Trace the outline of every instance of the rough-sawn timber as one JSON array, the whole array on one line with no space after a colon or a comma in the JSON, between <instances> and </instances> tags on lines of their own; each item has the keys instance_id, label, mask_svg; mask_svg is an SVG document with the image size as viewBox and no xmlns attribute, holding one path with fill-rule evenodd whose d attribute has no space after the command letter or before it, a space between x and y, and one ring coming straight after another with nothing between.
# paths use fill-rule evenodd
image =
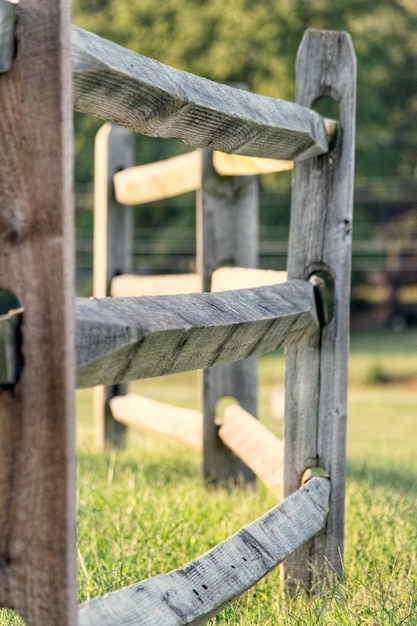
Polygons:
<instances>
[{"instance_id":1,"label":"rough-sawn timber","mask_svg":"<svg viewBox=\"0 0 417 626\"><path fill-rule=\"evenodd\" d=\"M80 607L78 626L113 626L116 622L128 626L149 626L160 623L165 626L198 625L203 624L266 575L304 542L318 532L325 524L331 482L325 478L315 478L273 509L203 555L181 568L143 581L103 597L94 599Z\"/></svg>"},{"instance_id":2,"label":"rough-sawn timber","mask_svg":"<svg viewBox=\"0 0 417 626\"><path fill-rule=\"evenodd\" d=\"M76 342L78 387L86 387L101 384L116 384L125 381L196 369L239 360L267 352L299 340L317 329L318 325L312 285L306 281L297 280L278 285L227 292L132 298L77 298L76 303Z\"/></svg>"},{"instance_id":3,"label":"rough-sawn timber","mask_svg":"<svg viewBox=\"0 0 417 626\"><path fill-rule=\"evenodd\" d=\"M251 156L290 160L300 160L328 152L328 145L325 121L318 113L293 103L254 94L224 85L173 68L134 52L72 25L72 48L74 108L79 111L97 116L146 135L178 139L192 146Z\"/></svg>"}]
</instances>

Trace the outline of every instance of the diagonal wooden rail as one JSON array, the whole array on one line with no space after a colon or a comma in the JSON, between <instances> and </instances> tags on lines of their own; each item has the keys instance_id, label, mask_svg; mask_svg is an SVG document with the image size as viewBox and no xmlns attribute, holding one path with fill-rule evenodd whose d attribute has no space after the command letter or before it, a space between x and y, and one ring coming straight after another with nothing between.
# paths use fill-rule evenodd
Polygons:
<instances>
[{"instance_id":1,"label":"diagonal wooden rail","mask_svg":"<svg viewBox=\"0 0 417 626\"><path fill-rule=\"evenodd\" d=\"M280 285L235 291L169 296L134 298L76 299L76 342L78 387L85 387L101 384L116 384L125 381L196 369L239 360L267 352L298 341L316 331L318 326L313 285L306 281L292 281Z\"/></svg>"},{"instance_id":2,"label":"diagonal wooden rail","mask_svg":"<svg viewBox=\"0 0 417 626\"><path fill-rule=\"evenodd\" d=\"M195 147L208 148L228 153L288 160L303 160L328 151L327 135L335 132L334 121L327 122L313 110L280 100L257 95L208 80L173 68L133 52L72 25L72 44L74 108L79 111L95 115L146 135L175 138Z\"/></svg>"},{"instance_id":3,"label":"diagonal wooden rail","mask_svg":"<svg viewBox=\"0 0 417 626\"><path fill-rule=\"evenodd\" d=\"M266 575L309 538L315 535L326 523L330 486L328 478L314 478L283 502L206 553L179 569L153 577L103 597L94 599L80 607L78 626L113 626L117 624L141 626L153 626L158 623L167 626L180 626L186 624L197 626L205 623L223 608Z\"/></svg>"},{"instance_id":4,"label":"diagonal wooden rail","mask_svg":"<svg viewBox=\"0 0 417 626\"><path fill-rule=\"evenodd\" d=\"M227 447L231 449L235 455L242 459L245 463L278 499L282 500L283 488L283 472L284 448L282 440L277 437L255 418L235 403L227 407L222 418L218 434Z\"/></svg>"}]
</instances>

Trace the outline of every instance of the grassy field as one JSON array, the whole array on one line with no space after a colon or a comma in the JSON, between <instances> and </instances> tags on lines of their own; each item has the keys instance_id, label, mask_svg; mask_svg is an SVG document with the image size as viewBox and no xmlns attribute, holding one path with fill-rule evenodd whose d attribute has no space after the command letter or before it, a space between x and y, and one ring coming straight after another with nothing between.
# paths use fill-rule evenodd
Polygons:
<instances>
[{"instance_id":1,"label":"grassy field","mask_svg":"<svg viewBox=\"0 0 417 626\"><path fill-rule=\"evenodd\" d=\"M319 597L307 598L302 594L285 603L280 599L278 569L209 623L229 625L322 625L417 625L417 331L397 335L384 332L353 335L351 342L346 517L345 582L328 589ZM98 455L94 449L90 390L77 392L78 493L79 545L79 602L185 564L275 505L275 500L261 485L257 493L206 489L200 477L200 460L197 454L142 433L130 432L127 449ZM197 406L196 373L189 373L157 380L147 380L135 385L136 390L151 397L190 407ZM276 432L281 432L282 424L271 413L272 388L283 383L284 363L282 354L266 355L260 362L260 418ZM0 613L0 624L14 624L9 613Z\"/></svg>"}]
</instances>

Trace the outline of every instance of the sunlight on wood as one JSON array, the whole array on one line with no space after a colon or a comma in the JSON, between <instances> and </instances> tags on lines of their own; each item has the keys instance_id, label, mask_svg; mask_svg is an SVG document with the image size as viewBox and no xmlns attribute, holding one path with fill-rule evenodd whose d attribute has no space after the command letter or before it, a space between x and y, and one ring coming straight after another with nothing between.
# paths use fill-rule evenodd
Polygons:
<instances>
[{"instance_id":1,"label":"sunlight on wood","mask_svg":"<svg viewBox=\"0 0 417 626\"><path fill-rule=\"evenodd\" d=\"M110 405L114 418L128 426L145 430L155 435L186 446L201 452L202 448L202 416L200 411L183 408L160 402L135 394L129 394L124 396L117 396L110 400Z\"/></svg>"},{"instance_id":2,"label":"sunlight on wood","mask_svg":"<svg viewBox=\"0 0 417 626\"><path fill-rule=\"evenodd\" d=\"M236 403L226 408L218 435L222 440L257 476L278 499L282 499L283 489L283 463L284 451L283 442L274 435L262 424Z\"/></svg>"},{"instance_id":3,"label":"sunlight on wood","mask_svg":"<svg viewBox=\"0 0 417 626\"><path fill-rule=\"evenodd\" d=\"M289 161L276 159L269 159L257 157L250 157L215 151L213 154L213 164L216 171L219 175L226 176L256 175L292 170L293 168L293 161Z\"/></svg>"}]
</instances>

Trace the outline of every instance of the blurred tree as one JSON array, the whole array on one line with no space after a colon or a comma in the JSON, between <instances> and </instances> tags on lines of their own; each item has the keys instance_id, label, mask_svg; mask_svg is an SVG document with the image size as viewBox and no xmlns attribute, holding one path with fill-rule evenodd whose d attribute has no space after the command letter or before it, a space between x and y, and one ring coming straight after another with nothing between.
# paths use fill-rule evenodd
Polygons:
<instances>
[{"instance_id":1,"label":"blurred tree","mask_svg":"<svg viewBox=\"0 0 417 626\"><path fill-rule=\"evenodd\" d=\"M127 2L123 0L73 0L73 18L75 23L129 48L173 66L220 82L248 82L255 92L290 100L294 99L294 58L303 32L307 27L346 30L352 35L358 59L358 164L361 175L412 175L417 164L415 149L417 140L416 118L417 107L417 3L413 0L312 0L251 1L245 0L166 0L162 3L146 0Z\"/></svg>"},{"instance_id":2,"label":"blurred tree","mask_svg":"<svg viewBox=\"0 0 417 626\"><path fill-rule=\"evenodd\" d=\"M413 0L294 0L227 0L165 0L159 4L152 0L73 0L73 21L80 26L129 48L173 66L221 82L247 82L255 92L288 100L294 100L294 60L304 29L311 28L346 30L351 34L358 59L357 149L356 155L357 191L355 208L356 220L371 224L375 221L387 220L416 205L417 181L414 173L417 169L417 2ZM91 180L92 170L82 160L82 155L92 149L92 132L101 124L84 116L76 116L77 180ZM173 144L155 144L153 139L141 138L137 162L162 158L180 149ZM289 196L290 175L269 176L262 180L263 187ZM277 223L277 212L261 207L261 223ZM178 210L172 217L187 222ZM372 225L365 235L373 237ZM284 210L285 221L289 212Z\"/></svg>"}]
</instances>

